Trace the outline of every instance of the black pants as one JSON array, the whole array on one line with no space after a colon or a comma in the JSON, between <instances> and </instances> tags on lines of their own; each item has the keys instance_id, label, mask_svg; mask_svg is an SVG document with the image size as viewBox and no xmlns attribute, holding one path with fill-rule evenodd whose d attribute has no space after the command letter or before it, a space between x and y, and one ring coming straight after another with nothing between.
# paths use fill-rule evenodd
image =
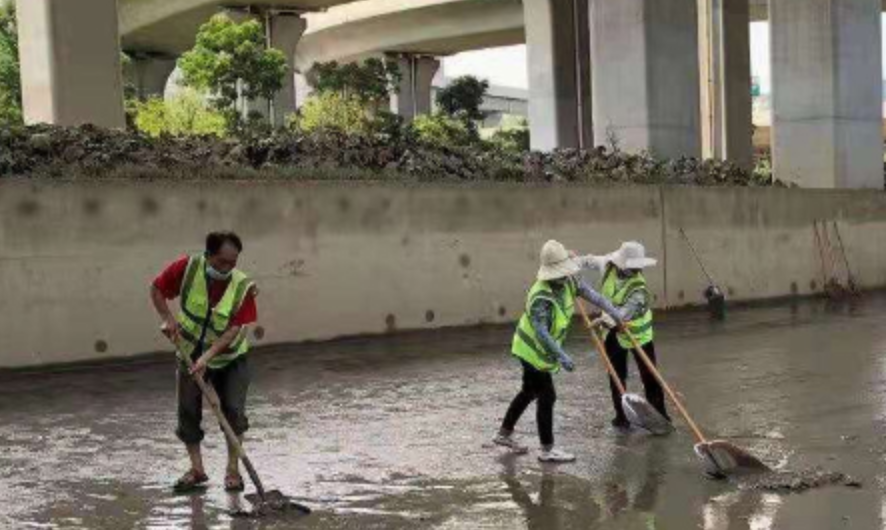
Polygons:
<instances>
[{"instance_id":1,"label":"black pants","mask_svg":"<svg viewBox=\"0 0 886 530\"><path fill-rule=\"evenodd\" d=\"M644 387L647 401L665 417L669 419L666 409L663 389L635 351L634 355ZM621 381L626 386L628 371L628 350L622 347L617 339L615 331L608 333L605 345L607 354ZM622 407L621 397L614 381L610 378L610 386L613 405L617 419L627 421L625 414ZM642 347L654 365L657 365L654 341Z\"/></svg>"},{"instance_id":2,"label":"black pants","mask_svg":"<svg viewBox=\"0 0 886 530\"><path fill-rule=\"evenodd\" d=\"M521 360L523 371L523 381L521 390L513 400L509 407L502 424L502 430L506 432L512 432L523 413L533 401L537 400L536 411L537 426L541 445L546 446L554 445L553 426L553 410L557 398L551 373L541 372L525 361Z\"/></svg>"},{"instance_id":3,"label":"black pants","mask_svg":"<svg viewBox=\"0 0 886 530\"><path fill-rule=\"evenodd\" d=\"M251 377L247 357L243 355L221 369L207 369L205 378L214 388L219 397L223 413L230 424L233 431L239 436L248 430L249 425L246 413L246 399ZM203 408L202 394L197 384L184 366L180 364L177 376L178 422L176 434L181 441L189 445L199 444L204 439L204 432L201 427Z\"/></svg>"}]
</instances>

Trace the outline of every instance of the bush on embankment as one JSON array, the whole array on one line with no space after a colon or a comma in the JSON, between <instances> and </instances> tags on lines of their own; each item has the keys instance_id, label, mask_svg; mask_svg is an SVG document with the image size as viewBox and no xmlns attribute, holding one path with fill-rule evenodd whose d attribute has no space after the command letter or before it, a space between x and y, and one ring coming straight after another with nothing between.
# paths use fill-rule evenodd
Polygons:
<instances>
[{"instance_id":1,"label":"bush on embankment","mask_svg":"<svg viewBox=\"0 0 886 530\"><path fill-rule=\"evenodd\" d=\"M766 186L772 183L730 163L687 158L664 160L600 148L589 151L565 149L549 153L523 152L498 148L490 144L448 147L421 141L414 135L348 135L332 132L282 132L236 138L148 136L134 132L109 130L88 126L70 128L43 126L0 128L0 177L19 176L53 178L289 178L306 180L345 179L422 181L456 180L461 181L562 182Z\"/></svg>"}]
</instances>

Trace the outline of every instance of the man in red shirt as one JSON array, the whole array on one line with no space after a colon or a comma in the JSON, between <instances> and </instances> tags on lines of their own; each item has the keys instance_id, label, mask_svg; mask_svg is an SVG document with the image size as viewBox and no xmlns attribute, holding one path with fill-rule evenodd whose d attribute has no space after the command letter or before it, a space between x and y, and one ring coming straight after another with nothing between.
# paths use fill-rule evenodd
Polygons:
<instances>
[{"instance_id":1,"label":"man in red shirt","mask_svg":"<svg viewBox=\"0 0 886 530\"><path fill-rule=\"evenodd\" d=\"M205 254L183 256L169 265L154 280L150 289L152 303L163 322L162 331L172 341L180 355L189 350L194 366L190 372L180 359L177 376L178 417L177 436L186 446L192 467L175 483L175 490L181 492L198 488L208 481L203 464L200 445L205 434L201 428L202 414L202 395L193 377L203 377L212 384L219 396L223 412L240 440L249 427L245 407L250 378L247 356L246 327L257 321L256 288L236 266L243 245L239 237L231 232L212 232L206 238ZM242 491L244 486L236 451L229 444L225 488L229 491ZM181 311L178 318L170 311L168 301L178 298Z\"/></svg>"}]
</instances>

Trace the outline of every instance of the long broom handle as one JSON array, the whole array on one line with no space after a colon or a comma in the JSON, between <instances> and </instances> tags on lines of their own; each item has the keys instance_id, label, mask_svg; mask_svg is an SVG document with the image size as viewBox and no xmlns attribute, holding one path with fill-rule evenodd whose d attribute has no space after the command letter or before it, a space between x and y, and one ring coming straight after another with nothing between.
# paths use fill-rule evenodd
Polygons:
<instances>
[{"instance_id":1,"label":"long broom handle","mask_svg":"<svg viewBox=\"0 0 886 530\"><path fill-rule=\"evenodd\" d=\"M689 247L691 251L702 271L707 278L710 285L714 287L715 283L713 279L706 269L704 265L693 244L686 233L682 227L680 227L680 232Z\"/></svg>"},{"instance_id":2,"label":"long broom handle","mask_svg":"<svg viewBox=\"0 0 886 530\"><path fill-rule=\"evenodd\" d=\"M641 346L633 335L626 328L623 332L630 340L635 350L643 362L666 392L685 420L693 432L699 443L707 443L707 439L689 414L687 410L683 405L674 392L664 379L656 367L651 361Z\"/></svg>"},{"instance_id":3,"label":"long broom handle","mask_svg":"<svg viewBox=\"0 0 886 530\"><path fill-rule=\"evenodd\" d=\"M823 284L822 287L827 293L828 280L828 276L826 268L826 261L824 255L823 245L818 227L818 221L814 219L813 224L814 234L816 246L818 250L821 264Z\"/></svg>"},{"instance_id":4,"label":"long broom handle","mask_svg":"<svg viewBox=\"0 0 886 530\"><path fill-rule=\"evenodd\" d=\"M821 223L823 235L823 240L828 253L831 275L835 281L838 281L837 276L837 259L835 256L835 250L831 240L828 226L826 221L822 220Z\"/></svg>"},{"instance_id":5,"label":"long broom handle","mask_svg":"<svg viewBox=\"0 0 886 530\"><path fill-rule=\"evenodd\" d=\"M226 437L228 442L235 450L247 471L248 474L256 489L260 499L265 501L265 490L261 481L256 471L237 436L231 427L222 410L219 398L213 386L205 381L198 374L194 374L193 378L203 394L207 399ZM188 369L192 369L193 363L189 356L183 354L178 356L183 359Z\"/></svg>"},{"instance_id":6,"label":"long broom handle","mask_svg":"<svg viewBox=\"0 0 886 530\"><path fill-rule=\"evenodd\" d=\"M833 221L833 226L840 248L844 263L847 271L847 275L850 282L854 283L854 277L850 265L843 241L839 227L837 221Z\"/></svg>"},{"instance_id":7,"label":"long broom handle","mask_svg":"<svg viewBox=\"0 0 886 530\"><path fill-rule=\"evenodd\" d=\"M612 381L613 381L621 395L626 394L626 389L618 376L616 371L609 358L604 345L593 325L581 300L577 300L577 304L586 326L598 352L604 363Z\"/></svg>"}]
</instances>

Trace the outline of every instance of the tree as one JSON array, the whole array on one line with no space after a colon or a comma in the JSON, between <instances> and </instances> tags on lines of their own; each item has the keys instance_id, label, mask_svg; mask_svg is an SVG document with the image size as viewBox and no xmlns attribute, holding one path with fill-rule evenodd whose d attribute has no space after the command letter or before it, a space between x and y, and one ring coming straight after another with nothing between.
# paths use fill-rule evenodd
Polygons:
<instances>
[{"instance_id":1,"label":"tree","mask_svg":"<svg viewBox=\"0 0 886 530\"><path fill-rule=\"evenodd\" d=\"M0 0L0 125L16 124L22 122L20 72L15 7L14 2L8 2Z\"/></svg>"},{"instance_id":2,"label":"tree","mask_svg":"<svg viewBox=\"0 0 886 530\"><path fill-rule=\"evenodd\" d=\"M439 90L436 96L436 101L440 111L450 116L476 122L484 119L485 115L480 109L489 87L488 81L471 76L463 76L452 80L448 86Z\"/></svg>"},{"instance_id":3,"label":"tree","mask_svg":"<svg viewBox=\"0 0 886 530\"><path fill-rule=\"evenodd\" d=\"M380 105L386 102L390 95L396 91L402 78L398 65L395 61L371 58L359 63L355 62L343 64L333 61L322 63L315 63L308 72L306 77L309 84L318 93L335 92L347 98L354 97L366 104Z\"/></svg>"},{"instance_id":4,"label":"tree","mask_svg":"<svg viewBox=\"0 0 886 530\"><path fill-rule=\"evenodd\" d=\"M178 63L183 75L184 84L212 95L213 104L224 113L232 130L241 122L236 107L241 97L251 100L262 98L270 100L282 87L287 71L286 56L279 50L266 48L264 30L259 21L251 20L239 24L224 15L216 15L199 29L194 48L182 55Z\"/></svg>"}]
</instances>

